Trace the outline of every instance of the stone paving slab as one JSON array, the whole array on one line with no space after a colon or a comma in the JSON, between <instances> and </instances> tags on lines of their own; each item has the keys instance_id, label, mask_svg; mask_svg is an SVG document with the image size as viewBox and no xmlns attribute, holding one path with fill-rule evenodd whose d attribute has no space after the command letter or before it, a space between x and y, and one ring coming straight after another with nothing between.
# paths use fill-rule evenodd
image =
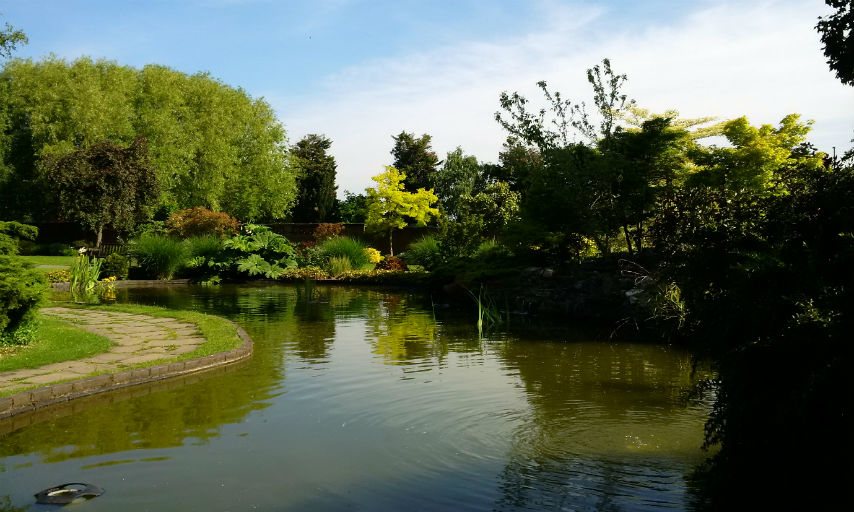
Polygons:
<instances>
[{"instance_id":1,"label":"stone paving slab","mask_svg":"<svg viewBox=\"0 0 854 512\"><path fill-rule=\"evenodd\" d=\"M56 307L41 308L42 313L70 322L83 329L110 339L114 344L108 351L85 359L56 363L33 369L24 369L0 373L0 390L7 391L76 378L96 372L116 373L125 370L131 365L170 358L193 351L207 340L199 335L199 326L172 318L165 318L119 312L97 311Z\"/></svg>"}]
</instances>

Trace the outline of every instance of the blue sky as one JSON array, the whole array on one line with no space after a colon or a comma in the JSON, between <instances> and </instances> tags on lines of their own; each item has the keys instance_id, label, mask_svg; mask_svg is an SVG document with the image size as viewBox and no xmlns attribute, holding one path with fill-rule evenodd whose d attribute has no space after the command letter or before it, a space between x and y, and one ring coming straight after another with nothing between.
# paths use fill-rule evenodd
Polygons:
<instances>
[{"instance_id":1,"label":"blue sky","mask_svg":"<svg viewBox=\"0 0 854 512\"><path fill-rule=\"evenodd\" d=\"M158 62L188 73L203 71L272 104L293 141L308 133L323 133L333 139L332 152L339 164L339 190L362 191L390 160L391 136L403 130L431 134L440 157L457 146L485 161L495 161L505 136L492 118L500 91L519 91L538 99L534 83L543 79L570 98L590 101L584 70L608 56L617 71L628 74L627 94L655 112L674 107L686 117L713 115L724 119L746 114L753 124L776 123L785 115L795 111L816 122L810 139L822 149L850 147L854 129L854 88L841 86L827 69L813 25L826 8L821 0L717 0L573 1L551 0L509 1L399 1L321 0L309 1L231 0L138 1L0 0L2 19L27 32L31 42L16 55L37 59L50 53L69 59L85 55L135 66Z\"/></svg>"}]
</instances>

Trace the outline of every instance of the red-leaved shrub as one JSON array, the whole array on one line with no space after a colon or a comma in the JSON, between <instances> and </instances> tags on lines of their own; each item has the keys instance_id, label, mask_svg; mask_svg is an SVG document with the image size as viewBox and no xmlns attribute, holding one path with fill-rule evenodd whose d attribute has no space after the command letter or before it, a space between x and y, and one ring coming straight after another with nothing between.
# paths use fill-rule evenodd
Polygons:
<instances>
[{"instance_id":1,"label":"red-leaved shrub","mask_svg":"<svg viewBox=\"0 0 854 512\"><path fill-rule=\"evenodd\" d=\"M224 212L215 212L203 207L196 207L189 209L179 210L171 215L165 223L169 234L175 236L184 238L193 236L214 235L223 238L238 233L241 225L238 220Z\"/></svg>"},{"instance_id":2,"label":"red-leaved shrub","mask_svg":"<svg viewBox=\"0 0 854 512\"><path fill-rule=\"evenodd\" d=\"M320 223L315 229L313 233L313 238L319 243L331 238L337 237L343 232L344 228L343 223Z\"/></svg>"},{"instance_id":3,"label":"red-leaved shrub","mask_svg":"<svg viewBox=\"0 0 854 512\"><path fill-rule=\"evenodd\" d=\"M408 267L404 261L396 256L386 255L383 260L376 264L375 269L378 270L392 270L407 271Z\"/></svg>"}]
</instances>

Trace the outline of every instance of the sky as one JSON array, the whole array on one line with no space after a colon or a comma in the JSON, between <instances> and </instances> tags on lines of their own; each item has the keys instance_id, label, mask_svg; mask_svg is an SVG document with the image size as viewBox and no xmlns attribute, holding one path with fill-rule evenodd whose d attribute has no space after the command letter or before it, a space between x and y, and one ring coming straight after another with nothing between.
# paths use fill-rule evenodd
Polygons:
<instances>
[{"instance_id":1,"label":"sky","mask_svg":"<svg viewBox=\"0 0 854 512\"><path fill-rule=\"evenodd\" d=\"M391 160L392 136L404 131L432 136L433 148L441 158L457 147L484 162L496 162L506 135L494 119L500 93L518 91L538 105L542 97L535 84L542 79L572 101L592 103L585 70L609 57L615 72L629 75L624 91L642 107L658 112L676 108L682 117L715 116L722 120L746 115L752 124L776 124L789 112L815 122L809 140L823 151L850 149L854 135L854 88L841 85L828 68L814 27L819 16L830 12L822 0L604 0L596 1L526 0L387 1L377 0L0 0L0 20L26 32L31 42L15 55L36 60L52 53L69 61L82 56L106 59L137 67L156 62L190 74L201 71L272 104L292 144L308 133L324 134L333 141L330 152L337 160L339 192L362 192Z\"/></svg>"}]
</instances>

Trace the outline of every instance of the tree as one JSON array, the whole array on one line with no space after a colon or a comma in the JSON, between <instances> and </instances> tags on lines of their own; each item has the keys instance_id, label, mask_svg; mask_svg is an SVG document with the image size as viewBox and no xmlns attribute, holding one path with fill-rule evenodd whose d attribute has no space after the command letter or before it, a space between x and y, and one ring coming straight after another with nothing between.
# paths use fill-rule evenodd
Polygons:
<instances>
[{"instance_id":1,"label":"tree","mask_svg":"<svg viewBox=\"0 0 854 512\"><path fill-rule=\"evenodd\" d=\"M827 5L837 11L824 17L819 17L819 21L815 28L821 35L821 41L824 45L823 49L830 69L836 72L836 76L843 84L854 86L854 4L849 0L824 0Z\"/></svg>"},{"instance_id":2,"label":"tree","mask_svg":"<svg viewBox=\"0 0 854 512\"><path fill-rule=\"evenodd\" d=\"M322 135L310 134L302 138L290 152L298 159L297 164L301 170L300 177L297 181L298 189L296 203L292 210L292 218L294 222L320 222L330 220L335 203L336 191L335 179L336 175L336 163L334 157L326 153L333 141Z\"/></svg>"},{"instance_id":3,"label":"tree","mask_svg":"<svg viewBox=\"0 0 854 512\"><path fill-rule=\"evenodd\" d=\"M413 193L405 191L403 182L407 176L392 166L386 166L386 171L371 179L377 183L377 188L367 188L367 205L366 228L376 231L388 232L390 255L394 255L392 242L393 230L405 227L410 221L423 226L429 219L439 217L439 210L431 206L439 200L432 190L419 189Z\"/></svg>"},{"instance_id":4,"label":"tree","mask_svg":"<svg viewBox=\"0 0 854 512\"><path fill-rule=\"evenodd\" d=\"M456 219L460 218L460 198L465 195L473 195L482 180L481 169L476 157L463 155L463 150L459 147L448 153L442 168L435 173L432 180L435 192L446 215Z\"/></svg>"},{"instance_id":5,"label":"tree","mask_svg":"<svg viewBox=\"0 0 854 512\"><path fill-rule=\"evenodd\" d=\"M261 99L253 99L243 90L231 87L205 74L187 75L164 66L151 65L138 69L104 60L78 59L70 63L57 57L49 57L38 62L17 59L7 63L0 74L0 92L8 118L0 146L7 149L5 170L0 169L0 207L2 214L18 218L51 219L56 216L48 200L52 193L38 179L37 168L44 159L65 154L104 141L126 146L138 135L146 136L152 163L162 187L161 203L179 209L203 206L216 211L225 211L244 220L285 218L294 202L296 167L288 150L286 135L271 106Z\"/></svg>"},{"instance_id":6,"label":"tree","mask_svg":"<svg viewBox=\"0 0 854 512\"><path fill-rule=\"evenodd\" d=\"M365 222L367 210L366 201L368 197L364 194L355 194L348 191L344 191L345 200L336 200L337 219L344 223L361 223Z\"/></svg>"},{"instance_id":7,"label":"tree","mask_svg":"<svg viewBox=\"0 0 854 512\"><path fill-rule=\"evenodd\" d=\"M432 179L437 167L441 163L431 147L431 136L425 133L419 138L415 138L414 133L408 133L403 131L398 135L393 137L395 143L391 153L394 157L392 166L399 170L407 177L404 184L407 192L414 192L421 188L428 188L432 186Z\"/></svg>"},{"instance_id":8,"label":"tree","mask_svg":"<svg viewBox=\"0 0 854 512\"><path fill-rule=\"evenodd\" d=\"M126 148L107 142L96 143L87 148L77 150L62 156L47 159L44 165L45 176L57 197L60 210L68 218L76 220L97 233L96 246L100 246L104 227L109 224L120 230L130 230L139 221L144 220L159 196L160 188L156 175L148 157L148 148L144 137L138 137Z\"/></svg>"},{"instance_id":9,"label":"tree","mask_svg":"<svg viewBox=\"0 0 854 512\"><path fill-rule=\"evenodd\" d=\"M26 35L23 31L16 29L6 21L4 29L0 30L0 56L7 59L11 57L12 53L17 47L19 45L28 44L28 39Z\"/></svg>"}]
</instances>

